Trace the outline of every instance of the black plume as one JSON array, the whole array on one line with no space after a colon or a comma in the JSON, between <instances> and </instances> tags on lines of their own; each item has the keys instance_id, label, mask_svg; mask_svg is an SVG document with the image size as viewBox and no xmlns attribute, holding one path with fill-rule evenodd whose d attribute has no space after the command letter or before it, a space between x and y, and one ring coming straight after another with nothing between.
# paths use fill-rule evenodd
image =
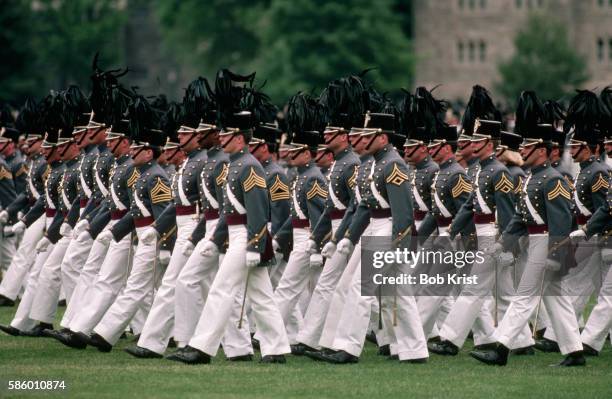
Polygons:
<instances>
[{"instance_id":1,"label":"black plume","mask_svg":"<svg viewBox=\"0 0 612 399\"><path fill-rule=\"evenodd\" d=\"M183 114L183 110L182 105L178 103L173 101L168 106L166 112L162 115L161 119L160 124L161 129L167 137L175 137L179 128L181 124L181 119Z\"/></svg>"},{"instance_id":2,"label":"black plume","mask_svg":"<svg viewBox=\"0 0 612 399\"><path fill-rule=\"evenodd\" d=\"M133 99L128 108L129 124L128 130L131 138L136 139L146 137L153 125L154 112L151 106L145 97L141 95L137 95Z\"/></svg>"},{"instance_id":3,"label":"black plume","mask_svg":"<svg viewBox=\"0 0 612 399\"><path fill-rule=\"evenodd\" d=\"M446 126L445 121L445 114L447 107L446 101L435 99L431 93L424 87L418 87L415 93L413 103L413 109L412 113L416 127L425 127L426 132L431 135L435 135L436 131L440 128Z\"/></svg>"},{"instance_id":4,"label":"black plume","mask_svg":"<svg viewBox=\"0 0 612 399\"><path fill-rule=\"evenodd\" d=\"M10 106L6 103L0 103L0 126L8 127L12 127L14 125L15 121L12 114Z\"/></svg>"},{"instance_id":5,"label":"black plume","mask_svg":"<svg viewBox=\"0 0 612 399\"><path fill-rule=\"evenodd\" d=\"M255 77L255 73L244 76L236 74L226 69L220 69L217 73L215 81L215 99L217 107L217 120L222 127L232 115L241 111L240 106L246 85L248 82L248 88L252 86ZM238 84L243 83L243 85Z\"/></svg>"},{"instance_id":6,"label":"black plume","mask_svg":"<svg viewBox=\"0 0 612 399\"><path fill-rule=\"evenodd\" d=\"M38 105L32 98L28 97L20 110L15 123L16 128L21 132L27 134L41 134L39 111Z\"/></svg>"},{"instance_id":7,"label":"black plume","mask_svg":"<svg viewBox=\"0 0 612 399\"><path fill-rule=\"evenodd\" d=\"M534 91L523 91L520 95L517 104L515 115L516 115L515 122L515 133L525 136L534 130L538 124L545 123L547 114L544 106Z\"/></svg>"},{"instance_id":8,"label":"black plume","mask_svg":"<svg viewBox=\"0 0 612 399\"><path fill-rule=\"evenodd\" d=\"M277 115L278 109L275 105L271 103L269 96L262 92L263 84L259 89L253 88L245 88L244 95L241 101L241 109L250 111L252 114L254 122L257 125L265 123L273 123Z\"/></svg>"},{"instance_id":9,"label":"black plume","mask_svg":"<svg viewBox=\"0 0 612 399\"><path fill-rule=\"evenodd\" d=\"M606 121L610 117L610 113L602 101L598 98L596 94L588 90L577 90L577 95L571 101L567 111L567 115L564 127L565 133L569 132L572 127L577 131L588 133L592 133L596 130L604 130Z\"/></svg>"},{"instance_id":10,"label":"black plume","mask_svg":"<svg viewBox=\"0 0 612 399\"><path fill-rule=\"evenodd\" d=\"M67 89L63 93L64 110L63 114L64 122L67 127L73 127L79 125L86 125L88 121L88 114L91 109L87 99L78 86L72 85Z\"/></svg>"},{"instance_id":11,"label":"black plume","mask_svg":"<svg viewBox=\"0 0 612 399\"><path fill-rule=\"evenodd\" d=\"M203 77L199 77L191 82L186 89L183 99L184 124L185 124L191 127L196 127L200 120L204 119L211 120L210 115L214 113L215 109L214 94L207 80Z\"/></svg>"},{"instance_id":12,"label":"black plume","mask_svg":"<svg viewBox=\"0 0 612 399\"><path fill-rule=\"evenodd\" d=\"M295 135L307 131L316 131L321 132L325 129L326 121L326 109L318 100L311 95L300 92L290 98L287 109L286 120L289 133Z\"/></svg>"},{"instance_id":13,"label":"black plume","mask_svg":"<svg viewBox=\"0 0 612 399\"><path fill-rule=\"evenodd\" d=\"M544 111L544 115L543 119L545 123L550 124L556 127L560 125L562 121L566 120L566 111L564 107L560 102L553 100L548 100L543 103Z\"/></svg>"},{"instance_id":14,"label":"black plume","mask_svg":"<svg viewBox=\"0 0 612 399\"><path fill-rule=\"evenodd\" d=\"M495 106L487 90L483 87L479 85L475 85L465 110L464 113L461 124L466 133L470 135L473 134L474 124L477 118L488 120L502 121L502 116L500 111Z\"/></svg>"},{"instance_id":15,"label":"black plume","mask_svg":"<svg viewBox=\"0 0 612 399\"><path fill-rule=\"evenodd\" d=\"M43 100L42 108L44 124L44 130L51 135L57 136L59 129L64 127L63 113L64 111L64 102L62 93L57 91L51 91Z\"/></svg>"},{"instance_id":16,"label":"black plume","mask_svg":"<svg viewBox=\"0 0 612 399\"><path fill-rule=\"evenodd\" d=\"M407 90L402 89L403 96L398 106L399 114L399 123L400 127L399 132L405 136L410 137L412 133L416 130L417 125L416 118L414 112L415 105L414 104L415 100L415 96Z\"/></svg>"}]
</instances>

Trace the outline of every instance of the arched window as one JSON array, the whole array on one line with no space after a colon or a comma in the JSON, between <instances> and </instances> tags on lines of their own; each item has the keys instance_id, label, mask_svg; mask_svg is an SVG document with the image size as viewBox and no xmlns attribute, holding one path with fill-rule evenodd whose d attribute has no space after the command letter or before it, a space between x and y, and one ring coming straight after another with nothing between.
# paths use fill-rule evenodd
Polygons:
<instances>
[{"instance_id":1,"label":"arched window","mask_svg":"<svg viewBox=\"0 0 612 399\"><path fill-rule=\"evenodd\" d=\"M463 9L465 5L465 0L458 0L458 7L461 9Z\"/></svg>"},{"instance_id":2,"label":"arched window","mask_svg":"<svg viewBox=\"0 0 612 399\"><path fill-rule=\"evenodd\" d=\"M515 0L516 7L518 8L522 8L523 2L523 0Z\"/></svg>"},{"instance_id":3,"label":"arched window","mask_svg":"<svg viewBox=\"0 0 612 399\"><path fill-rule=\"evenodd\" d=\"M464 59L464 43L461 41L460 40L457 44L457 50L458 58L459 62L463 63Z\"/></svg>"},{"instance_id":4,"label":"arched window","mask_svg":"<svg viewBox=\"0 0 612 399\"><path fill-rule=\"evenodd\" d=\"M474 62L475 58L475 44L473 41L469 41L468 48L468 54L469 62Z\"/></svg>"},{"instance_id":5,"label":"arched window","mask_svg":"<svg viewBox=\"0 0 612 399\"><path fill-rule=\"evenodd\" d=\"M487 5L487 1L485 0L480 0L480 7L481 9L485 9Z\"/></svg>"},{"instance_id":6,"label":"arched window","mask_svg":"<svg viewBox=\"0 0 612 399\"><path fill-rule=\"evenodd\" d=\"M604 42L602 38L598 38L597 41L597 58L599 61L603 61L604 55Z\"/></svg>"},{"instance_id":7,"label":"arched window","mask_svg":"<svg viewBox=\"0 0 612 399\"><path fill-rule=\"evenodd\" d=\"M482 39L479 44L479 52L480 62L485 62L486 58L486 44Z\"/></svg>"},{"instance_id":8,"label":"arched window","mask_svg":"<svg viewBox=\"0 0 612 399\"><path fill-rule=\"evenodd\" d=\"M469 6L470 10L474 10L476 3L475 5L476 1L477 0L469 0Z\"/></svg>"}]
</instances>

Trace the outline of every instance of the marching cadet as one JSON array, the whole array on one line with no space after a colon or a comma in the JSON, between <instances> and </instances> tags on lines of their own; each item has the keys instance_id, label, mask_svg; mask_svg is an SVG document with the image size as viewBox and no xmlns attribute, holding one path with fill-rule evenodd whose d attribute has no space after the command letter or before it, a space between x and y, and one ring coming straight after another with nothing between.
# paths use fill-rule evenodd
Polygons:
<instances>
[{"instance_id":1,"label":"marching cadet","mask_svg":"<svg viewBox=\"0 0 612 399\"><path fill-rule=\"evenodd\" d=\"M95 328L88 343L104 352L109 352L139 309L143 308L147 313L153 291L154 283L158 272L156 262L159 250L157 237L145 239L145 233L149 228L158 227L165 235L168 226L154 225L155 221L173 199L167 175L156 161L160 154L166 139L165 135L157 129L159 122L154 120L154 111L144 96L136 96L129 107L131 142L130 150L131 156L140 176L134 186L130 211L109 230L104 231L98 236L98 240L109 242L113 239L117 242L130 233L135 230L139 240L134 255L133 265L123 292L119 295Z\"/></svg>"},{"instance_id":2,"label":"marching cadet","mask_svg":"<svg viewBox=\"0 0 612 399\"><path fill-rule=\"evenodd\" d=\"M282 276L275 290L274 294L285 325L292 331L297 330L288 326L290 318L302 294L307 290L307 295L311 294L310 282L318 279L323 263L319 245L309 243L310 231L315 230L321 219L323 224L319 233L321 238L329 232L331 227L329 218L320 219L323 214L328 193L326 180L314 161L314 156L321 139L321 132L325 127L322 110L323 106L307 94L298 93L290 99L287 114L288 125L292 136L289 152L289 163L297 168L298 175L291 188L291 218L286 220L281 230L291 229L293 237L293 248ZM296 336L289 336L291 345L298 344ZM299 115L306 115L300 121Z\"/></svg>"},{"instance_id":3,"label":"marching cadet","mask_svg":"<svg viewBox=\"0 0 612 399\"><path fill-rule=\"evenodd\" d=\"M45 224L43 195L49 167L45 158L40 151L43 140L42 119L42 103L40 109L33 99L27 99L18 116L17 124L26 134L28 157L28 168L26 190L17 194L15 200L4 210L0 214L0 223L4 223L26 213L34 206L38 206L37 219L26 230L24 222L17 222L20 226L12 230L18 234L23 234L16 253L0 284L0 306L13 306L15 300L21 289L26 283L26 278L36 258L35 245L42 238Z\"/></svg>"},{"instance_id":4,"label":"marching cadet","mask_svg":"<svg viewBox=\"0 0 612 399\"><path fill-rule=\"evenodd\" d=\"M526 174L522 167L524 163L519 153L519 148L523 138L519 135L511 132L501 131L499 145L497 146L495 155L498 160L505 165L508 170L515 189L514 190L515 195L514 199L516 204L518 199L515 194L520 194L520 192L522 185L526 178Z\"/></svg>"},{"instance_id":5,"label":"marching cadet","mask_svg":"<svg viewBox=\"0 0 612 399\"><path fill-rule=\"evenodd\" d=\"M479 250L485 253L495 241L498 231L503 231L514 214L514 184L507 168L495 158L495 151L501 135L501 122L477 119L472 140L475 144L473 153L480 161L475 180L471 204L464 205L454 219L448 233L452 239L472 218L475 224ZM494 318L506 310L510 299L514 294L513 280L510 267L502 267L495 254L479 262L474 262L470 273L478 277L478 284L464 286L440 329L440 343L431 343L430 350L435 353L445 355L456 355L464 343L471 329L487 300L494 294ZM494 327L493 323L485 325L491 318L481 317L481 324L486 336L475 336L475 345L479 346L491 343L489 336ZM533 345L527 325L524 325L523 342L516 345L521 348ZM513 260L512 254L505 255Z\"/></svg>"},{"instance_id":6,"label":"marching cadet","mask_svg":"<svg viewBox=\"0 0 612 399\"><path fill-rule=\"evenodd\" d=\"M573 159L580 166L580 170L574 182L574 193L573 198L575 203L576 221L579 227L584 226L595 211L606 204L606 198L609 187L609 181L610 177L607 165L599 159L602 130L606 128L601 123L604 118L605 107L595 93L585 90L579 92L572 100L569 107L564 128L568 132L573 127L573 134L569 142L569 149ZM607 271L607 267L603 263L597 237L586 242L580 242L577 251L583 246L588 254L567 277L567 293L571 296L575 313L580 316L592 294L598 291ZM553 329L548 328L544 334L544 339L537 342L536 348L546 351L556 351L555 336Z\"/></svg>"},{"instance_id":7,"label":"marching cadet","mask_svg":"<svg viewBox=\"0 0 612 399\"><path fill-rule=\"evenodd\" d=\"M15 147L20 135L19 131L11 127L2 127L0 131L0 199L0 209L8 208L12 202L16 199L17 193L25 192L25 182L26 174L25 165L20 153ZM0 271L4 273L8 269L17 249L17 236L7 229L5 225L8 219L4 221L0 221Z\"/></svg>"},{"instance_id":8,"label":"marching cadet","mask_svg":"<svg viewBox=\"0 0 612 399\"><path fill-rule=\"evenodd\" d=\"M524 185L517 212L504 231L500 240L488 252L493 254L510 248L522 234L529 233L528 265L523 272L515 297L492 336L497 343L496 349L473 351L469 354L483 363L493 365L506 365L509 351L518 347L515 343L517 338L535 311L540 300L544 302L556 334L561 352L567 356L559 366L579 366L585 364L577 321L570 298L562 294L561 276L567 273L568 264L563 264L567 259L567 247L563 245L563 241L570 233L572 224L571 209L571 195L565 179L551 167L548 161L550 141L555 129L550 125L540 125L525 136L521 152L525 161L531 168L531 173Z\"/></svg>"},{"instance_id":9,"label":"marching cadet","mask_svg":"<svg viewBox=\"0 0 612 399\"><path fill-rule=\"evenodd\" d=\"M50 95L49 107L54 102L53 112L48 113L44 122L47 132L41 147L50 168L45 184L44 194L23 218L16 225L22 224L29 227L41 216L41 209L45 216L46 227L45 236L57 237L59 234L58 230L62 219L60 212L62 201L60 188L66 167L61 158L60 152L56 146L58 142L58 127L62 125L56 118L61 115L62 103L59 95ZM30 312L34 298L37 292L39 275L43 266L55 244L49 244L46 250L40 252L35 249L36 259L31 269L27 279L24 292L14 317L9 326L0 326L0 329L8 334L17 336L38 327L39 332L45 328L53 326L45 324L37 326L36 321L30 318Z\"/></svg>"},{"instance_id":10,"label":"marching cadet","mask_svg":"<svg viewBox=\"0 0 612 399\"><path fill-rule=\"evenodd\" d=\"M171 336L173 327L175 303L175 290L178 277L189 257L185 255L181 249L188 240L199 221L200 206L199 177L206 163L206 152L201 146L202 131L196 129L201 116L197 115L179 129L181 108L177 104L177 109L170 108L165 119L172 123L166 123L163 129L168 135L178 131L179 150L185 153L186 157L176 173L172 187L173 201L157 219L155 225L144 232L142 238L143 242L156 240L163 232L157 229L157 225L172 225L177 231L176 245L178 249L173 252L161 284L156 294L150 311L136 346L126 348L126 352L136 357L145 358L162 358ZM206 101L211 102L209 98L195 97L195 93L206 93L204 78L198 78L187 87L183 107L188 110L193 108L192 104L203 102L207 109Z\"/></svg>"},{"instance_id":11,"label":"marching cadet","mask_svg":"<svg viewBox=\"0 0 612 399\"><path fill-rule=\"evenodd\" d=\"M315 163L319 168L324 176L328 176L331 167L334 161L334 156L333 152L328 149L327 145L323 144L318 144L314 158Z\"/></svg>"},{"instance_id":12,"label":"marching cadet","mask_svg":"<svg viewBox=\"0 0 612 399\"><path fill-rule=\"evenodd\" d=\"M361 135L365 138L365 151L373 155L374 160L369 173L369 177L360 191L362 197L359 207L369 209L369 218L355 217L346 233L351 245L355 245L361 236L384 236L392 238L392 248L404 246L405 240L410 238L413 223L411 202L406 201L410 194L408 170L402 158L394 147L403 145L404 136L396 134L396 123L394 114L373 113L367 112ZM332 347L337 353L322 353L320 359L337 364L357 362L365 341L365 337L368 330L372 306L375 302L375 296L361 296L361 270L358 266L353 276L350 290L338 326L348 326L348 328L339 328ZM379 312L385 314L384 323L389 334L390 342L397 344L397 353L400 361L412 363L425 363L428 357L426 341L414 297L410 295L396 296L397 304L397 325L391 321L388 310L393 305L387 296L380 299ZM346 243L341 241L338 245L338 250ZM379 330L383 327L379 318Z\"/></svg>"},{"instance_id":13,"label":"marching cadet","mask_svg":"<svg viewBox=\"0 0 612 399\"><path fill-rule=\"evenodd\" d=\"M232 109L225 109L220 124L223 130L219 134L222 148L230 157L223 197L223 220L217 225L216 230L223 229L226 224L229 246L212 284L195 332L186 347L168 358L190 364L207 364L215 356L228 324L235 322L231 315L236 298L244 296L250 301L253 311L253 317L258 329L262 357L261 363L285 363L284 354L289 353L290 349L282 317L275 302L268 272L263 266L274 260L271 239L267 227L269 216L269 200L263 168L247 150L254 125L252 114L247 111L229 114ZM227 95L216 88L217 101ZM217 247L212 241L207 247Z\"/></svg>"}]
</instances>

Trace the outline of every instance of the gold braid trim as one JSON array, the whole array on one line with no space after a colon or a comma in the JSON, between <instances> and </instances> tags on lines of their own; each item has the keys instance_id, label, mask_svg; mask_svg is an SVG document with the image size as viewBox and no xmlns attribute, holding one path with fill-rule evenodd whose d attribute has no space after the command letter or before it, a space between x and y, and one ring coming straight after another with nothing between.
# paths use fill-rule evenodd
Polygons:
<instances>
[{"instance_id":1,"label":"gold braid trim","mask_svg":"<svg viewBox=\"0 0 612 399\"><path fill-rule=\"evenodd\" d=\"M264 225L264 226L260 232L255 235L252 239L247 242L247 246L250 245L257 243L258 243L265 234L267 230L267 226Z\"/></svg>"}]
</instances>

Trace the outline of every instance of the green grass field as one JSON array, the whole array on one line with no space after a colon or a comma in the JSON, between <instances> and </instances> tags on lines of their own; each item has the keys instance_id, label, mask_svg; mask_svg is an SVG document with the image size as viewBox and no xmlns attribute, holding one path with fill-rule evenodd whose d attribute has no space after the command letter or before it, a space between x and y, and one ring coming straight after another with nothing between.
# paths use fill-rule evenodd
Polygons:
<instances>
[{"instance_id":1,"label":"green grass field","mask_svg":"<svg viewBox=\"0 0 612 399\"><path fill-rule=\"evenodd\" d=\"M131 338L121 340L118 346L108 355L91 348L80 351L67 348L49 338L12 337L2 334L0 341L0 397L19 397L150 398L337 398L355 397L376 398L521 398L526 397L549 398L612 398L612 351L608 343L599 358L589 358L587 367L570 369L551 368L549 365L562 359L559 354L538 354L534 356L511 358L508 366L504 368L481 365L468 356L469 344L458 357L444 358L433 355L426 365L401 364L377 355L375 346L368 343L359 363L351 365L332 365L314 362L309 359L290 356L286 365L260 365L256 361L247 363L232 363L225 360L221 351L211 365L187 366L164 360L142 360L133 358L121 350L131 343ZM67 391L54 393L32 392L8 392L6 386L9 379L30 380L65 380ZM14 311L10 308L0 308L0 323L8 324Z\"/></svg>"}]
</instances>

